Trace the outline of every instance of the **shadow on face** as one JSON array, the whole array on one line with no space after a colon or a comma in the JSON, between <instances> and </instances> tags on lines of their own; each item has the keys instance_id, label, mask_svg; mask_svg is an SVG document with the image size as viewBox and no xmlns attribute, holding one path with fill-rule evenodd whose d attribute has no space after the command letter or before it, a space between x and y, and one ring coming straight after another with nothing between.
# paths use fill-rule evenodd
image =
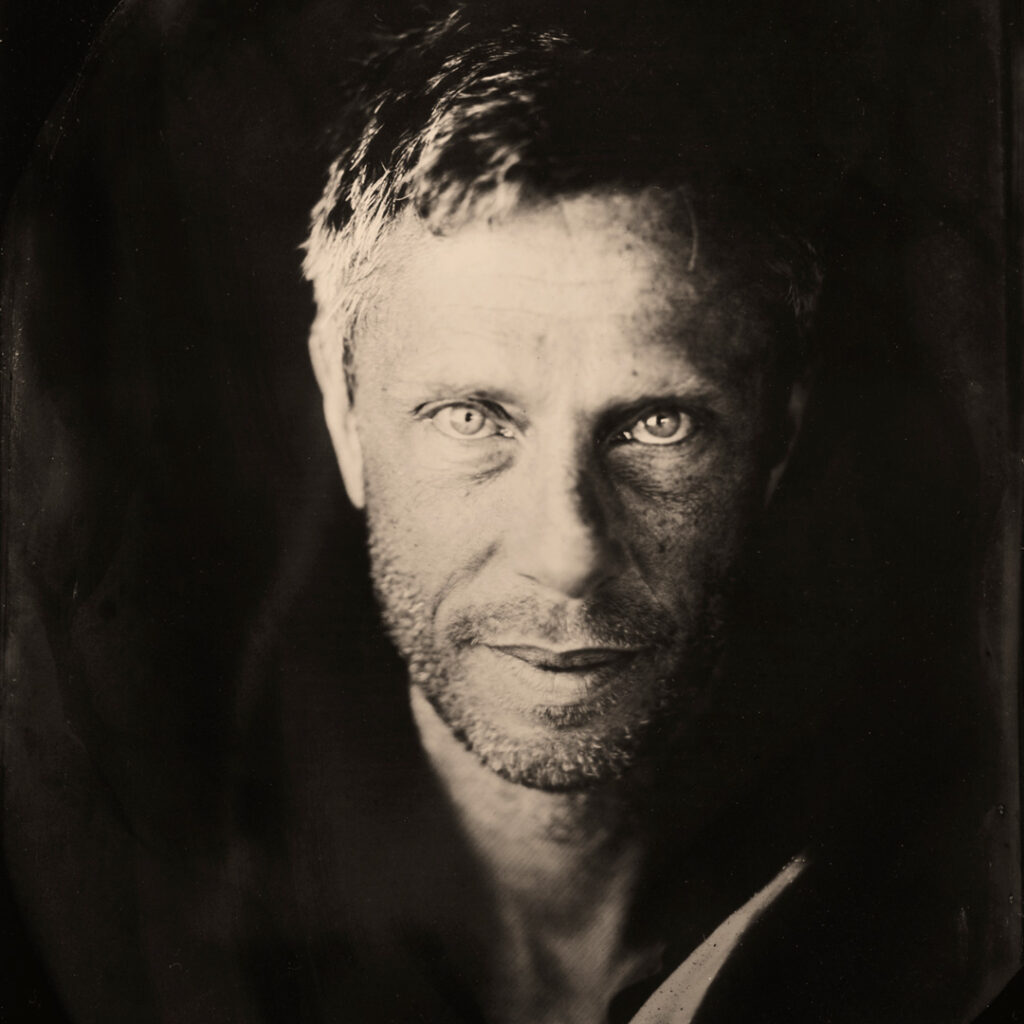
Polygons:
<instances>
[{"instance_id":1,"label":"shadow on face","mask_svg":"<svg viewBox=\"0 0 1024 1024\"><path fill-rule=\"evenodd\" d=\"M354 401L338 375L325 381L325 411L346 486L355 505L367 507L374 579L386 622L410 672L457 735L496 771L514 780L545 786L577 785L618 774L634 760L645 734L665 713L697 715L720 631L725 594L747 534L785 460L777 437L794 434L803 398L795 387L781 410L766 348L770 340L743 293L729 294L701 252L696 230L682 231L665 201L654 194L582 195L525 209L500 222L467 224L448 237L430 236L407 217L397 224L388 243L386 281L356 345Z\"/></svg>"}]
</instances>

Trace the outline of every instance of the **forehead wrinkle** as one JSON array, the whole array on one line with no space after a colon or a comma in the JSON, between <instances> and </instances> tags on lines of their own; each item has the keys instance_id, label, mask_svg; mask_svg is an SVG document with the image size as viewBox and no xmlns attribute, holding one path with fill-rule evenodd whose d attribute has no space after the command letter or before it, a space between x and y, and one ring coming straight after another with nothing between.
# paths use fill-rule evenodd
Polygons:
<instances>
[{"instance_id":1,"label":"forehead wrinkle","mask_svg":"<svg viewBox=\"0 0 1024 1024\"><path fill-rule=\"evenodd\" d=\"M589 349L601 350L601 341L583 326L566 337L553 337L549 331L523 332L521 324L502 322L501 316L469 324L445 320L442 333L415 329L391 335L397 345L381 349L370 337L362 351L388 378L389 385L412 389L431 379L439 384L448 381L464 389L474 380L479 390L519 390L537 359L547 368L548 384L555 388L562 381L575 382L587 372L585 361ZM630 384L628 394L675 393L690 389L695 382L704 382L718 390L748 386L757 361L758 346L752 344L741 322L733 322L727 332L708 323L704 315L696 319L670 317L655 330L645 330L642 344L620 353L619 375ZM620 328L638 327L655 319L654 311L642 318L622 317ZM664 364L652 368L652 359L656 353L670 361L671 369L666 376ZM538 313L530 322L546 321L558 334L549 315ZM659 374L656 380L648 379L652 370ZM580 322L567 313L566 318Z\"/></svg>"},{"instance_id":2,"label":"forehead wrinkle","mask_svg":"<svg viewBox=\"0 0 1024 1024\"><path fill-rule=\"evenodd\" d=\"M684 360L680 361L677 372L666 372L661 366L657 375L644 376L645 361L622 366L615 386L604 391L597 402L589 401L585 387L580 386L584 371L557 372L559 368L546 365L539 379L515 359L502 364L476 365L472 358L453 353L453 359L429 366L429 373L399 373L389 379L388 389L404 397L442 396L447 393L464 397L475 396L491 398L523 407L544 404L555 395L568 391L579 404L609 409L634 404L639 401L675 398L718 404L724 401L726 388L711 375L703 373L700 368Z\"/></svg>"},{"instance_id":3,"label":"forehead wrinkle","mask_svg":"<svg viewBox=\"0 0 1024 1024\"><path fill-rule=\"evenodd\" d=\"M470 224L445 237L433 235L410 223L398 228L401 258L391 260L392 288L382 289L373 318L375 327L392 340L375 362L393 372L400 367L413 369L403 378L442 377L436 366L416 368L439 358L453 363L453 378L464 377L467 361L486 371L520 370L526 352L544 361L557 380L569 360L581 360L564 375L577 379L592 348L597 355L610 342L618 345L619 374L645 375L644 361L667 354L687 378L695 371L724 385L738 386L737 371L747 376L743 350L762 347L751 335L743 302L703 267L694 274L686 270L685 238L673 235L666 224L645 222L643 212L634 216L620 204L594 212L593 201L569 200L520 214L496 225ZM554 226L553 245L542 245Z\"/></svg>"},{"instance_id":4,"label":"forehead wrinkle","mask_svg":"<svg viewBox=\"0 0 1024 1024\"><path fill-rule=\"evenodd\" d=\"M594 289L621 283L621 278L610 274L600 278L589 277L554 282L544 277L517 279L530 285L501 303L456 295L449 300L435 298L427 303L416 300L428 296L429 288L415 288L412 301L395 303L378 313L379 318L392 327L405 327L401 333L423 339L423 331L438 330L446 336L489 335L502 340L513 340L523 334L523 325L514 321L522 318L534 321L540 329L530 340L543 340L549 330L576 324L581 330L581 340L585 340L585 329L597 324L612 324L625 329L642 325L655 328L657 334L678 336L691 331L679 329L707 304L691 281L673 280L671 292L654 281L634 290L629 306L618 311L593 310L590 301ZM505 275L504 283L514 279L515 275ZM569 298L566 291L578 292Z\"/></svg>"},{"instance_id":5,"label":"forehead wrinkle","mask_svg":"<svg viewBox=\"0 0 1024 1024\"><path fill-rule=\"evenodd\" d=\"M472 271L489 271L505 279L536 283L547 289L630 283L634 294L649 294L662 298L669 292L676 292L676 297L694 301L713 283L705 268L692 273L687 262L693 242L656 208L647 209L641 197L613 193L564 197L543 204L521 206L518 212L493 224L487 221L470 221L449 234L434 234L407 211L393 224L382 244L388 251L387 268L396 284L415 287L410 278L426 278L442 264L447 240L461 238L476 249ZM543 236L550 234L550 217L554 213L559 221L563 240L571 245L574 257L553 262L550 246ZM614 253L607 247L597 256L591 244L597 235L614 244ZM580 265L580 276L567 274L574 265ZM519 265L509 266L512 249Z\"/></svg>"},{"instance_id":6,"label":"forehead wrinkle","mask_svg":"<svg viewBox=\"0 0 1024 1024\"><path fill-rule=\"evenodd\" d=\"M546 323L551 329L525 333L521 324L503 321L499 311L485 305L476 309L497 314L470 323L441 316L429 316L424 324L412 324L390 335L398 343L385 354L369 337L365 350L376 365L388 371L394 384L407 383L412 387L428 376L433 380L463 381L467 376L485 381L498 375L504 379L525 377L533 357L542 358L543 349L549 349L548 364L551 371L587 355L589 348L601 349L601 340L586 328L586 322L570 313L556 319L573 321L580 328L560 338L551 314L533 310L530 319L536 324ZM593 319L613 321L628 337L629 329L644 326L643 344L620 353L622 378L637 379L643 392L656 391L664 385L645 381L655 351L670 359L674 369L665 381L666 392L696 378L718 385L728 382L743 361L736 358L750 345L744 342L742 325L736 323L727 337L707 323L703 315L693 322L691 307L685 317L669 316L652 331L652 322L666 311L647 311L643 316L625 315L606 318L596 313ZM576 362L565 376L575 381L586 367ZM516 306L509 311L517 316L524 312ZM464 345L466 339L479 344ZM430 323L442 329L436 333Z\"/></svg>"},{"instance_id":7,"label":"forehead wrinkle","mask_svg":"<svg viewBox=\"0 0 1024 1024\"><path fill-rule=\"evenodd\" d=\"M531 286L539 284L543 292L608 285L622 285L633 294L661 295L668 290L677 290L691 300L697 296L696 276L687 272L682 252L683 240L662 228L654 235L616 218L587 216L586 211L593 211L594 204L578 200L567 200L536 210L525 209L519 216L495 225L477 222L465 225L455 233L474 254L470 275L476 278L498 278ZM404 270L416 266L430 278L444 262L446 237L428 236L405 248ZM552 211L557 214L562 242L569 252L552 255L550 243ZM568 205L582 205L586 210L577 217L567 216ZM596 237L605 243L598 252L592 246Z\"/></svg>"}]
</instances>

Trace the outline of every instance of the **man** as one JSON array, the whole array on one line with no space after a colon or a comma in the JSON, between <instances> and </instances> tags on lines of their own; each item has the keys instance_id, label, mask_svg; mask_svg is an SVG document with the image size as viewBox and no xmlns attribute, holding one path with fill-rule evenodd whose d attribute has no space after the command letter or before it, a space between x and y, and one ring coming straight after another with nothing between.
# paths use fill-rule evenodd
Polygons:
<instances>
[{"instance_id":1,"label":"man","mask_svg":"<svg viewBox=\"0 0 1024 1024\"><path fill-rule=\"evenodd\" d=\"M683 1021L721 1019L906 1019L907 1006L876 966L902 970L869 911L849 914L834 949L796 948L835 926L779 932L801 961L818 960L816 986L780 981L764 955L761 975L729 1003L727 980L762 919L782 920L831 857L815 839L814 808L835 797L824 789L807 803L799 783L749 804L744 781L774 741L772 719L723 732L738 697L756 719L764 696L722 679L723 643L756 524L773 498L802 423L812 362L811 323L821 277L766 139L780 125L758 126L750 91L712 88L675 44L638 53L607 39L587 46L556 27L510 25L457 13L392 41L358 89L341 129L344 142L315 211L304 264L318 303L310 344L327 423L349 499L366 514L372 578L387 631L407 667L413 720L480 889L457 897L467 922L484 898L494 912L487 926L466 924L474 966L440 938L441 958L458 976L474 1018L495 1022ZM857 964L857 984L828 980L831 962ZM841 906L819 890L809 901L826 916ZM919 979L914 1013L939 1001ZM736 841L738 820L753 831L753 850ZM875 946L864 962L857 941Z\"/></svg>"}]
</instances>

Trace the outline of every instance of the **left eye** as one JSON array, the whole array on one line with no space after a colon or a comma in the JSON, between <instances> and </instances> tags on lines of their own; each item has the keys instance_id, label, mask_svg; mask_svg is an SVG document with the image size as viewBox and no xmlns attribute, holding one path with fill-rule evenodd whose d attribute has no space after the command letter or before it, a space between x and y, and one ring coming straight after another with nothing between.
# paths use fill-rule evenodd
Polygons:
<instances>
[{"instance_id":1,"label":"left eye","mask_svg":"<svg viewBox=\"0 0 1024 1024\"><path fill-rule=\"evenodd\" d=\"M685 440L696 430L695 422L682 411L671 409L658 409L637 420L634 425L625 431L622 436L629 440L646 445L673 445Z\"/></svg>"},{"instance_id":2,"label":"left eye","mask_svg":"<svg viewBox=\"0 0 1024 1024\"><path fill-rule=\"evenodd\" d=\"M446 436L461 440L476 440L495 436L504 433L502 428L488 412L476 405L460 403L444 406L430 416L430 422L438 431Z\"/></svg>"}]
</instances>

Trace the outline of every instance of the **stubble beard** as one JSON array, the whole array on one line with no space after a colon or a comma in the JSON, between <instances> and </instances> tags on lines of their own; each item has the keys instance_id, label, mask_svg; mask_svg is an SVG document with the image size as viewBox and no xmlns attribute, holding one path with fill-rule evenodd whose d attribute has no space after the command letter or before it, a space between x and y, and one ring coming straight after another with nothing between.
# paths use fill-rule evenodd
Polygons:
<instances>
[{"instance_id":1,"label":"stubble beard","mask_svg":"<svg viewBox=\"0 0 1024 1024\"><path fill-rule=\"evenodd\" d=\"M414 574L404 569L387 538L387 530L377 529L371 515L368 521L372 581L384 624L408 671L410 684L418 688L458 741L484 765L509 782L548 791L581 790L621 778L640 762L648 762L683 742L708 705L708 683L720 651L726 590L724 576L708 588L687 629L623 602L598 603L586 616L589 633L611 643L649 643L661 645L664 670L645 681L639 692L625 672L622 681L589 700L584 714L574 705L532 708L533 729L513 730L505 725L503 693L488 691L485 700L460 663L459 654L506 615L521 623L527 616L538 634L557 632L562 620L558 609L539 610L535 602L510 602L461 614L439 636L431 596L423 592Z\"/></svg>"}]
</instances>

